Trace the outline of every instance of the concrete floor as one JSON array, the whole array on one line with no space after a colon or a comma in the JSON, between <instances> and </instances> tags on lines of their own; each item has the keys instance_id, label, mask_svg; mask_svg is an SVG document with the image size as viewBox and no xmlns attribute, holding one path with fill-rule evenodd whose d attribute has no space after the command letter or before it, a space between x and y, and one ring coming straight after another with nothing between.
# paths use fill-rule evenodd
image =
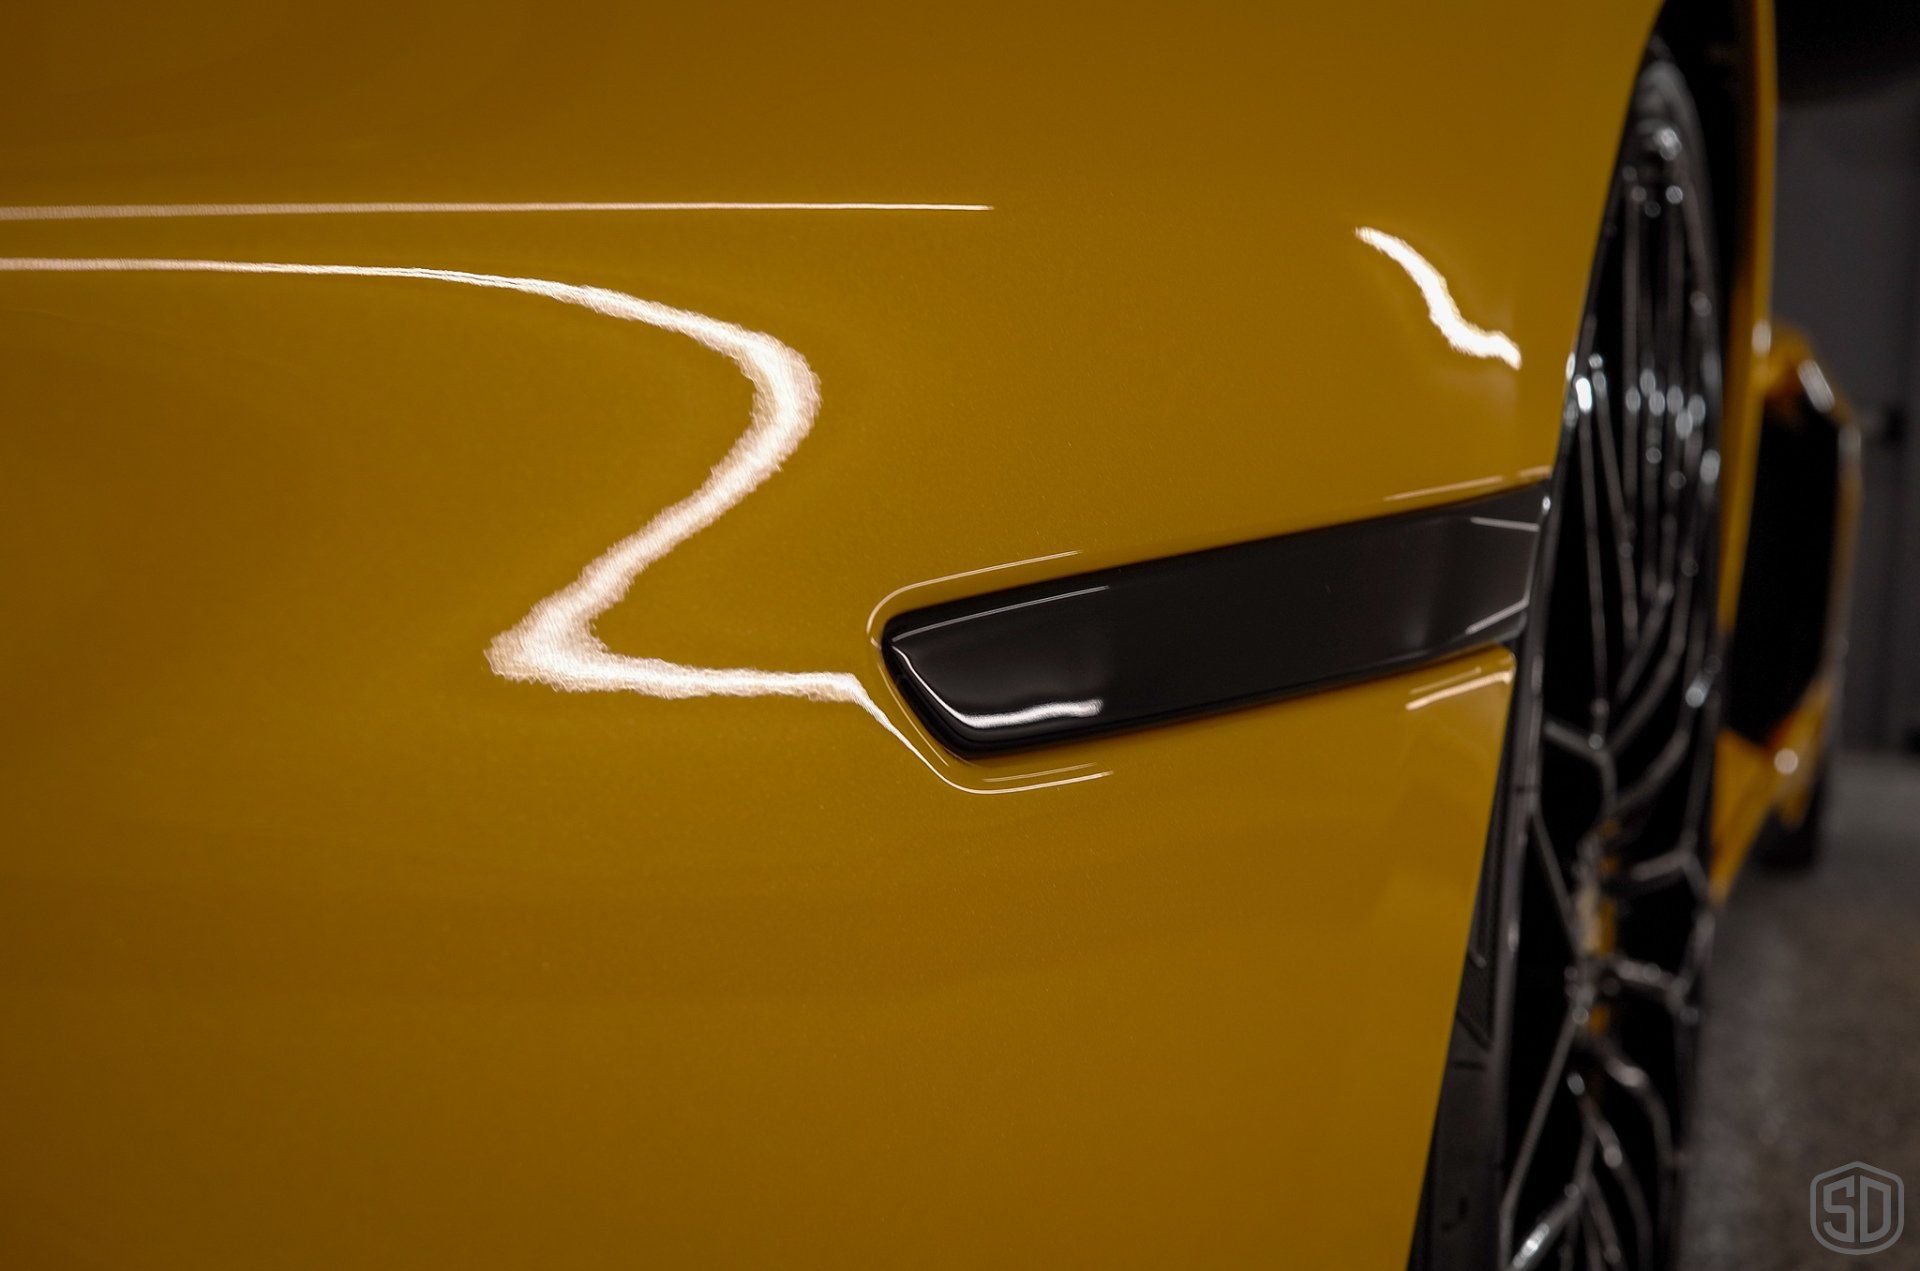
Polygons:
<instances>
[{"instance_id":1,"label":"concrete floor","mask_svg":"<svg viewBox=\"0 0 1920 1271\"><path fill-rule=\"evenodd\" d=\"M1849 757L1835 771L1825 858L1808 874L1783 873L1756 864L1740 881L1722 919L1711 975L1702 1064L1702 1109L1694 1140L1684 1246L1684 1271L1787 1271L1802 1268L1920 1268L1920 763ZM1817 1246L1809 1229L1809 1185L1814 1174L1859 1160L1900 1175L1913 1197L1904 1239L1890 1250L1864 1258L1843 1257Z\"/></svg>"}]
</instances>

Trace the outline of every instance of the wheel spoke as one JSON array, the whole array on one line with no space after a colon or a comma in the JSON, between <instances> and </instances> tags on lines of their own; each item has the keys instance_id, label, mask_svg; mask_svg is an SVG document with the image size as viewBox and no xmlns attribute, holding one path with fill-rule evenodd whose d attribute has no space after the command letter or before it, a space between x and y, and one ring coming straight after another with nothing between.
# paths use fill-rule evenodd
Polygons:
<instances>
[{"instance_id":1,"label":"wheel spoke","mask_svg":"<svg viewBox=\"0 0 1920 1271\"><path fill-rule=\"evenodd\" d=\"M1698 843L1691 833L1670 849L1627 866L1606 881L1608 895L1616 899L1633 899L1667 887L1683 884L1692 890L1697 900L1703 903L1707 900L1707 881L1701 863Z\"/></svg>"},{"instance_id":2,"label":"wheel spoke","mask_svg":"<svg viewBox=\"0 0 1920 1271\"><path fill-rule=\"evenodd\" d=\"M1659 1212L1664 1215L1671 1211L1671 1199L1677 1167L1671 1114L1649 1075L1626 1057L1610 1039L1600 1038L1591 1044L1600 1061L1601 1068L1612 1084L1636 1105L1645 1120L1653 1148L1656 1197Z\"/></svg>"},{"instance_id":3,"label":"wheel spoke","mask_svg":"<svg viewBox=\"0 0 1920 1271\"><path fill-rule=\"evenodd\" d=\"M1562 1085L1576 1033L1586 1023L1586 1011L1570 1009L1564 1018L1542 1081L1532 1103L1525 1132L1521 1138L1518 1151L1512 1161L1510 1178L1502 1202L1503 1224L1511 1232L1520 1193L1540 1143L1554 1101Z\"/></svg>"},{"instance_id":4,"label":"wheel spoke","mask_svg":"<svg viewBox=\"0 0 1920 1271\"><path fill-rule=\"evenodd\" d=\"M1688 983L1681 975L1648 962L1613 954L1601 960L1604 983L1609 989L1659 1003L1670 1012L1677 1012L1684 1003L1684 996Z\"/></svg>"},{"instance_id":5,"label":"wheel spoke","mask_svg":"<svg viewBox=\"0 0 1920 1271\"><path fill-rule=\"evenodd\" d=\"M1699 988L1712 941L1709 882L1713 741L1718 722L1716 599L1719 360L1709 212L1677 114L1655 112L1630 126L1608 212L1608 228L1570 374L1564 443L1541 587L1552 628L1530 623L1520 655L1529 706L1517 708L1509 781L1507 884L1520 892L1502 956L1513 1038L1507 1044L1504 1164L1497 1215L1500 1262L1512 1271L1570 1268L1658 1271L1668 1264L1685 1093L1698 1017ZM1670 99L1642 88L1635 109Z\"/></svg>"},{"instance_id":6,"label":"wheel spoke","mask_svg":"<svg viewBox=\"0 0 1920 1271\"><path fill-rule=\"evenodd\" d=\"M1578 951L1582 942L1582 929L1561 863L1553 845L1544 821L1536 809L1531 818L1528 835L1539 871L1553 900L1553 907L1570 951Z\"/></svg>"},{"instance_id":7,"label":"wheel spoke","mask_svg":"<svg viewBox=\"0 0 1920 1271\"><path fill-rule=\"evenodd\" d=\"M1639 644L1640 607L1638 590L1627 582L1635 576L1635 546L1626 512L1626 497L1622 485L1621 464L1613 446L1597 445L1609 520L1615 531L1615 577L1620 580L1621 620L1625 645L1631 646ZM1592 358L1593 415L1604 424L1613 420L1611 396L1603 361L1597 355Z\"/></svg>"},{"instance_id":8,"label":"wheel spoke","mask_svg":"<svg viewBox=\"0 0 1920 1271\"><path fill-rule=\"evenodd\" d=\"M1601 733L1605 730L1611 681L1606 617L1608 610L1602 571L1601 514L1594 488L1595 443L1592 412L1584 414L1578 434L1582 488L1583 537L1589 606L1590 648L1593 675L1588 718L1594 732Z\"/></svg>"},{"instance_id":9,"label":"wheel spoke","mask_svg":"<svg viewBox=\"0 0 1920 1271\"><path fill-rule=\"evenodd\" d=\"M1541 1266L1543 1258L1561 1246L1562 1240L1573 1230L1585 1207L1587 1192L1591 1185L1591 1165L1594 1152L1592 1135L1584 1133L1575 1157L1573 1176L1559 1197L1530 1230L1509 1264L1512 1271L1522 1271Z\"/></svg>"},{"instance_id":10,"label":"wheel spoke","mask_svg":"<svg viewBox=\"0 0 1920 1271\"><path fill-rule=\"evenodd\" d=\"M1643 1188L1629 1165L1626 1152L1617 1134L1594 1099L1581 1100L1581 1113L1598 1146L1598 1158L1622 1196L1634 1232L1635 1250L1643 1263L1653 1251L1656 1239L1652 1215ZM1606 1254L1605 1266L1625 1265L1621 1243L1610 1213L1603 1200L1595 1200L1592 1219L1601 1230L1603 1250Z\"/></svg>"}]
</instances>

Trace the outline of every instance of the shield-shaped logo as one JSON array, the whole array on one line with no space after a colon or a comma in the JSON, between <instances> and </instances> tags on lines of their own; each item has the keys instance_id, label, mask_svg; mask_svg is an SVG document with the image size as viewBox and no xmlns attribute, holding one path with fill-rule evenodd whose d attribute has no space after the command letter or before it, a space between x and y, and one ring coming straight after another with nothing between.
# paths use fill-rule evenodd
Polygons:
<instances>
[{"instance_id":1,"label":"shield-shaped logo","mask_svg":"<svg viewBox=\"0 0 1920 1271\"><path fill-rule=\"evenodd\" d=\"M1846 1255L1874 1254L1897 1243L1904 1229L1904 1186L1900 1177L1860 1161L1815 1175L1810 1188L1811 1227L1816 1240L1829 1250Z\"/></svg>"}]
</instances>

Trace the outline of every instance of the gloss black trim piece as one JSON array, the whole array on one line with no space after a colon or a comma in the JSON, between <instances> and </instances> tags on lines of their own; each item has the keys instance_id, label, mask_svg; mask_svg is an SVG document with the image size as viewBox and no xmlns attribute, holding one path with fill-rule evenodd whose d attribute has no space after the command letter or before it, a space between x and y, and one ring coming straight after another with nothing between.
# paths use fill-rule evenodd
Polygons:
<instances>
[{"instance_id":1,"label":"gloss black trim piece","mask_svg":"<svg viewBox=\"0 0 1920 1271\"><path fill-rule=\"evenodd\" d=\"M1523 626L1547 488L1541 484L1459 504L1143 562L972 597L898 615L884 628L882 645L889 670L914 711L943 744L964 755L1028 747L1213 712L1379 675L1512 637Z\"/></svg>"}]
</instances>

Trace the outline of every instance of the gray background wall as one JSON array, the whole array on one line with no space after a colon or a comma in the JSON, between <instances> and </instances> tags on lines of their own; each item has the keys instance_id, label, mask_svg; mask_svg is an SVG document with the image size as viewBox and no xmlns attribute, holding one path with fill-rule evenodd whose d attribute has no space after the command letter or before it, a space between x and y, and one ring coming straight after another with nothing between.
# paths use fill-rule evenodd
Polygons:
<instances>
[{"instance_id":1,"label":"gray background wall","mask_svg":"<svg viewBox=\"0 0 1920 1271\"><path fill-rule=\"evenodd\" d=\"M1866 490L1851 612L1852 635L1841 727L1842 742L1857 749L1920 749L1920 585L1920 474L1920 449L1911 436L1920 415L1920 135L1920 79L1907 78L1851 96L1787 104L1780 118L1774 305L1778 316L1809 334L1834 381L1852 401L1866 432L1862 454Z\"/></svg>"}]
</instances>

